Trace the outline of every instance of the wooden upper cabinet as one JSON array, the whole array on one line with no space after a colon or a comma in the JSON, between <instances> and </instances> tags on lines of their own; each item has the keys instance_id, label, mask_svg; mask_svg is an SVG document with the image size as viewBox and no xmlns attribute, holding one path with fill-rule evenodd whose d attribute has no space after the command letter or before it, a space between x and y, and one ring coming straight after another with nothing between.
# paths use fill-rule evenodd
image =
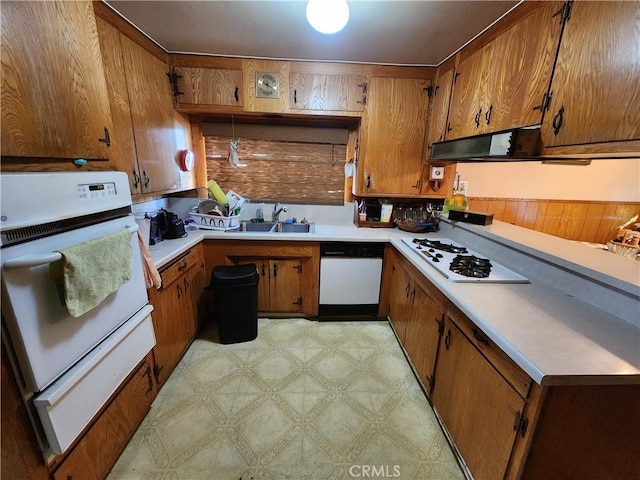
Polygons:
<instances>
[{"instance_id":1,"label":"wooden upper cabinet","mask_svg":"<svg viewBox=\"0 0 640 480\"><path fill-rule=\"evenodd\" d=\"M179 94L176 99L176 104L190 104L224 106L243 106L243 95L242 70L183 67L175 67L175 72L178 76L177 83Z\"/></svg>"},{"instance_id":2,"label":"wooden upper cabinet","mask_svg":"<svg viewBox=\"0 0 640 480\"><path fill-rule=\"evenodd\" d=\"M490 76L495 74L493 60L493 41L461 61L456 68L450 106L447 139L465 137L479 134L484 132L484 116L486 112L484 106L490 104L487 90Z\"/></svg>"},{"instance_id":3,"label":"wooden upper cabinet","mask_svg":"<svg viewBox=\"0 0 640 480\"><path fill-rule=\"evenodd\" d=\"M109 159L111 152L105 140L105 128L110 131L112 127L109 102L91 1L26 2L20 1L3 1L1 10L2 66L1 117L2 122L1 147L2 156L63 158Z\"/></svg>"},{"instance_id":4,"label":"wooden upper cabinet","mask_svg":"<svg viewBox=\"0 0 640 480\"><path fill-rule=\"evenodd\" d=\"M445 141L447 130L447 119L454 75L454 68L451 68L446 71L439 74L433 88L432 109L429 123L428 144L428 149L435 142Z\"/></svg>"},{"instance_id":5,"label":"wooden upper cabinet","mask_svg":"<svg viewBox=\"0 0 640 480\"><path fill-rule=\"evenodd\" d=\"M368 83L368 92L367 103L361 123L356 195L381 194L418 195L420 190L422 170L422 156L426 130L426 116L428 101L426 89L431 83L427 80L399 78L371 77Z\"/></svg>"},{"instance_id":6,"label":"wooden upper cabinet","mask_svg":"<svg viewBox=\"0 0 640 480\"><path fill-rule=\"evenodd\" d=\"M365 76L291 73L290 77L290 109L295 110L308 110L326 112L343 111L363 112L367 88Z\"/></svg>"},{"instance_id":7,"label":"wooden upper cabinet","mask_svg":"<svg viewBox=\"0 0 640 480\"><path fill-rule=\"evenodd\" d=\"M245 94L244 101L244 110L250 112L279 113L289 113L289 84L290 62L286 61L250 59L243 59L242 62L244 89ZM257 96L256 87L256 73L270 73L278 78L279 88L280 92L278 98L263 98Z\"/></svg>"},{"instance_id":8,"label":"wooden upper cabinet","mask_svg":"<svg viewBox=\"0 0 640 480\"><path fill-rule=\"evenodd\" d=\"M595 2L580 1L573 3L570 16L565 25L551 88L552 94L550 108L545 115L542 131L545 146L575 145L640 139L640 27L640 2L635 1Z\"/></svg>"},{"instance_id":9,"label":"wooden upper cabinet","mask_svg":"<svg viewBox=\"0 0 640 480\"><path fill-rule=\"evenodd\" d=\"M103 64L107 85L113 123L111 165L117 170L128 172L130 188L133 195L142 193L142 184L138 167L135 140L131 120L131 113L127 83L120 39L121 35L117 29L100 17L96 17L97 29L102 52Z\"/></svg>"},{"instance_id":10,"label":"wooden upper cabinet","mask_svg":"<svg viewBox=\"0 0 640 480\"><path fill-rule=\"evenodd\" d=\"M515 14L522 15L514 23L478 50L462 59L456 69L454 84L449 115L449 132L446 139L457 138L510 129L516 127L538 125L542 122L543 100L548 90L562 25L562 15L555 15L563 6L563 2L533 2L525 5Z\"/></svg>"},{"instance_id":11,"label":"wooden upper cabinet","mask_svg":"<svg viewBox=\"0 0 640 480\"><path fill-rule=\"evenodd\" d=\"M484 113L482 119L485 132L499 131L522 126L538 125L542 122L543 100L548 90L562 26L562 16L555 14L562 9L563 2L538 2L533 10L494 40L493 51L493 66L488 79L488 92L483 109Z\"/></svg>"}]
</instances>

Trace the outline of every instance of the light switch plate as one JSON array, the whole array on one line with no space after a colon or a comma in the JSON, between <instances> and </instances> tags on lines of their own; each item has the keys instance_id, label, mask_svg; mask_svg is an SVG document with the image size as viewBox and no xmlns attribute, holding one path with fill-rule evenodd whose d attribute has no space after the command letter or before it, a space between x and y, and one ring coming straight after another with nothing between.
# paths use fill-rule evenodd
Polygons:
<instances>
[{"instance_id":1,"label":"light switch plate","mask_svg":"<svg viewBox=\"0 0 640 480\"><path fill-rule=\"evenodd\" d=\"M442 166L432 166L431 168L431 172L430 179L433 180L443 180L444 178L444 167Z\"/></svg>"}]
</instances>

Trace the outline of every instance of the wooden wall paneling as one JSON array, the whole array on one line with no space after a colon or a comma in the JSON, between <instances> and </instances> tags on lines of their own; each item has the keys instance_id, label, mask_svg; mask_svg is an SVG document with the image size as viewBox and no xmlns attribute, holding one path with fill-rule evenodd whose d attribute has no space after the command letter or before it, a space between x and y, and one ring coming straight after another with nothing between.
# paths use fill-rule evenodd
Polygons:
<instances>
[{"instance_id":1,"label":"wooden wall paneling","mask_svg":"<svg viewBox=\"0 0 640 480\"><path fill-rule=\"evenodd\" d=\"M529 201L525 202L526 206L521 226L531 229L535 229L536 222L538 215L539 203L535 201Z\"/></svg>"},{"instance_id":2,"label":"wooden wall paneling","mask_svg":"<svg viewBox=\"0 0 640 480\"><path fill-rule=\"evenodd\" d=\"M597 239L601 238L598 235L600 222L603 216L606 205L599 203L590 203L587 210L586 217L578 236L579 239L589 238L593 238L593 241L600 243L607 243Z\"/></svg>"},{"instance_id":3,"label":"wooden wall paneling","mask_svg":"<svg viewBox=\"0 0 640 480\"><path fill-rule=\"evenodd\" d=\"M529 199L468 198L468 210L494 213L494 219L513 224L566 239L604 244L613 238L619 226L627 221L635 215L640 215L640 203L626 203L560 200Z\"/></svg>"},{"instance_id":4,"label":"wooden wall paneling","mask_svg":"<svg viewBox=\"0 0 640 480\"><path fill-rule=\"evenodd\" d=\"M583 203L566 204L563 214L563 221L564 229L562 237L571 240L579 240L583 225L584 225L588 211L588 204Z\"/></svg>"}]
</instances>

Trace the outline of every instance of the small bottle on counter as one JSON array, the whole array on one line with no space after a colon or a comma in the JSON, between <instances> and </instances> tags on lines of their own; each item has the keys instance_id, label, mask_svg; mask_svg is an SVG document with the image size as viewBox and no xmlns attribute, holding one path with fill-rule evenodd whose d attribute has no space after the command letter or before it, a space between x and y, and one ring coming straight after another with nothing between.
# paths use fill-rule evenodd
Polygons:
<instances>
[{"instance_id":1,"label":"small bottle on counter","mask_svg":"<svg viewBox=\"0 0 640 480\"><path fill-rule=\"evenodd\" d=\"M256 210L255 218L257 222L264 222L264 215L263 210L264 204L262 203L261 202Z\"/></svg>"}]
</instances>

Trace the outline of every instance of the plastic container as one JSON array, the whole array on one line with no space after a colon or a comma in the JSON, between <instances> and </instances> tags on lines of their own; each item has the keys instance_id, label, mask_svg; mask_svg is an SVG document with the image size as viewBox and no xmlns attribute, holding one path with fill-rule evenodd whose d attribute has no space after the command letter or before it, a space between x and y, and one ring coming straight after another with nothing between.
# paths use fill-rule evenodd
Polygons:
<instances>
[{"instance_id":1,"label":"plastic container","mask_svg":"<svg viewBox=\"0 0 640 480\"><path fill-rule=\"evenodd\" d=\"M214 267L209 288L213 290L215 310L214 316L218 326L219 339L221 344L239 343L253 340L257 338L258 328L257 324L258 312L258 288L259 276L255 264L231 265L221 265Z\"/></svg>"}]
</instances>

